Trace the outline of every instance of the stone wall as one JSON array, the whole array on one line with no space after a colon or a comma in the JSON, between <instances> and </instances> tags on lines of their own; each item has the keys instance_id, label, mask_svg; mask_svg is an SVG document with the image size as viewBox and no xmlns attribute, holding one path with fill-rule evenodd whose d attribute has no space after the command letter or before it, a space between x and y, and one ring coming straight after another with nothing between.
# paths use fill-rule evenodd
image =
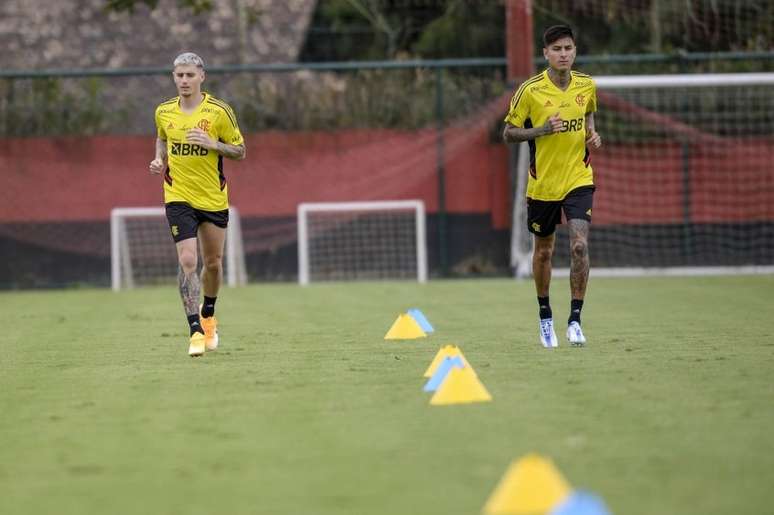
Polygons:
<instances>
[{"instance_id":1,"label":"stone wall","mask_svg":"<svg viewBox=\"0 0 774 515\"><path fill-rule=\"evenodd\" d=\"M160 0L156 9L151 10L141 3L130 13L107 12L105 0L1 0L0 12L0 69L120 68L154 66L169 66L176 55L184 51L192 51L201 55L207 65L290 62L297 60L317 0L216 0L212 11L196 15L188 8L179 7L175 0Z\"/></svg>"}]
</instances>

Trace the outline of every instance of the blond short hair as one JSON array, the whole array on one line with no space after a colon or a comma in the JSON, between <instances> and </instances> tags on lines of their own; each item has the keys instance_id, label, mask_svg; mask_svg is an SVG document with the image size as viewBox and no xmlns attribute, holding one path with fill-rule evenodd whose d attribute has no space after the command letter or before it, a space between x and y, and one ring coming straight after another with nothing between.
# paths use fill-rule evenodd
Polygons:
<instances>
[{"instance_id":1,"label":"blond short hair","mask_svg":"<svg viewBox=\"0 0 774 515\"><path fill-rule=\"evenodd\" d=\"M186 52L179 55L174 59L173 66L176 67L182 65L193 65L203 69L204 67L204 63L201 57L194 53L190 52Z\"/></svg>"}]
</instances>

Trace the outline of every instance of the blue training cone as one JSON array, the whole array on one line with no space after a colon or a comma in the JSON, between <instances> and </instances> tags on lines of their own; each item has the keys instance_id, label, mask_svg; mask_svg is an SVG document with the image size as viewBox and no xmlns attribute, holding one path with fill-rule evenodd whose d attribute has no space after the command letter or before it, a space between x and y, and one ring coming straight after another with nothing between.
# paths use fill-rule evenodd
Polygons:
<instances>
[{"instance_id":1,"label":"blue training cone","mask_svg":"<svg viewBox=\"0 0 774 515\"><path fill-rule=\"evenodd\" d=\"M420 309L416 308L408 309L407 315L408 313L420 326L425 333L430 333L434 332L434 328L427 319Z\"/></svg>"},{"instance_id":2,"label":"blue training cone","mask_svg":"<svg viewBox=\"0 0 774 515\"><path fill-rule=\"evenodd\" d=\"M445 357L443 361L439 365L434 374L427 382L422 391L429 392L433 392L437 390L443 382L450 370L455 367L460 368L464 368L464 364L460 356L454 356L450 357Z\"/></svg>"},{"instance_id":3,"label":"blue training cone","mask_svg":"<svg viewBox=\"0 0 774 515\"><path fill-rule=\"evenodd\" d=\"M581 490L574 492L562 503L551 511L549 515L611 515L602 499L590 492Z\"/></svg>"}]
</instances>

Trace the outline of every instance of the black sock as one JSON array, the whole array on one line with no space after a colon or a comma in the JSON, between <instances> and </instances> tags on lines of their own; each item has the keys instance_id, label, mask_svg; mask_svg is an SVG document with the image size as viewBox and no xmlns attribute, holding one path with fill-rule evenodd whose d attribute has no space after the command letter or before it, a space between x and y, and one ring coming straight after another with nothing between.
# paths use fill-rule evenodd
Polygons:
<instances>
[{"instance_id":1,"label":"black sock","mask_svg":"<svg viewBox=\"0 0 774 515\"><path fill-rule=\"evenodd\" d=\"M581 311L583 306L584 300L572 299L571 302L571 308L570 315L568 320L568 324L574 321L580 324L581 322Z\"/></svg>"},{"instance_id":2,"label":"black sock","mask_svg":"<svg viewBox=\"0 0 774 515\"><path fill-rule=\"evenodd\" d=\"M187 316L188 321L190 328L190 333L191 337L195 332L197 332L204 334L204 332L200 324L199 315L197 314Z\"/></svg>"},{"instance_id":3,"label":"black sock","mask_svg":"<svg viewBox=\"0 0 774 515\"><path fill-rule=\"evenodd\" d=\"M544 297L538 297L537 298L539 306L539 315L540 319L552 318L552 311L550 305L548 296Z\"/></svg>"},{"instance_id":4,"label":"black sock","mask_svg":"<svg viewBox=\"0 0 774 515\"><path fill-rule=\"evenodd\" d=\"M217 297L210 297L204 296L204 300L201 311L201 316L204 318L208 318L213 316L215 311L215 305Z\"/></svg>"}]
</instances>

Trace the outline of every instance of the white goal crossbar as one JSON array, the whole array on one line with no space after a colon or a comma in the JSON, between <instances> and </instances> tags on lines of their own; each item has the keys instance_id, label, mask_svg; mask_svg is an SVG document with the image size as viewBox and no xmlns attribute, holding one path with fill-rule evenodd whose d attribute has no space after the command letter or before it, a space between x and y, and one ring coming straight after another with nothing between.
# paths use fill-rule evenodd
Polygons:
<instances>
[{"instance_id":1,"label":"white goal crossbar","mask_svg":"<svg viewBox=\"0 0 774 515\"><path fill-rule=\"evenodd\" d=\"M597 87L601 89L619 89L665 87L702 87L735 86L774 84L774 73L713 73L709 74L674 74L652 75L604 76L593 77Z\"/></svg>"},{"instance_id":2,"label":"white goal crossbar","mask_svg":"<svg viewBox=\"0 0 774 515\"><path fill-rule=\"evenodd\" d=\"M406 200L404 201L378 201L342 202L300 203L297 209L298 233L298 276L299 284L305 285L310 282L310 230L309 215L315 213L348 213L391 211L414 211L414 230L416 254L416 273L417 281L424 283L427 279L427 257L425 207L423 202L418 200Z\"/></svg>"},{"instance_id":3,"label":"white goal crossbar","mask_svg":"<svg viewBox=\"0 0 774 515\"><path fill-rule=\"evenodd\" d=\"M114 291L135 286L132 259L132 250L130 246L126 221L130 219L145 218L163 218L162 224L166 224L166 213L164 207L132 207L130 208L115 208L111 210L111 284ZM229 210L229 221L226 234L224 254L225 264L225 283L229 286L236 286L246 284L247 280L240 216L236 208L232 206ZM159 245L174 245L171 236L164 241L152 242Z\"/></svg>"}]
</instances>

